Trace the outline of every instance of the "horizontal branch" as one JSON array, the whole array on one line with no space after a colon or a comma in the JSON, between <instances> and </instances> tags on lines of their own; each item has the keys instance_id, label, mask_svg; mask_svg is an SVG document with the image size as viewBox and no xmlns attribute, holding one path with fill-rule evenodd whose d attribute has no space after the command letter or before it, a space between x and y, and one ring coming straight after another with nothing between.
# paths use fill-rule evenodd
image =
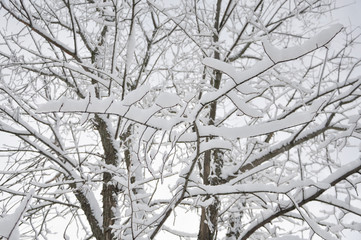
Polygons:
<instances>
[{"instance_id":1,"label":"horizontal branch","mask_svg":"<svg viewBox=\"0 0 361 240\"><path fill-rule=\"evenodd\" d=\"M288 212L293 211L296 207L289 199L288 204L283 204L286 206L288 205L288 207L280 208L276 210L269 210L261 214L262 217L259 218L254 222L247 228L242 232L240 239L244 240L249 238L255 231L269 223L276 218L283 215ZM332 173L326 178L320 182L334 186L338 183L344 180L348 177L355 173L359 172L361 169L361 158L360 158L343 166L339 169L333 173ZM300 207L311 201L315 200L328 189L321 189L313 187L304 191L303 198L295 199L295 200Z\"/></svg>"}]
</instances>

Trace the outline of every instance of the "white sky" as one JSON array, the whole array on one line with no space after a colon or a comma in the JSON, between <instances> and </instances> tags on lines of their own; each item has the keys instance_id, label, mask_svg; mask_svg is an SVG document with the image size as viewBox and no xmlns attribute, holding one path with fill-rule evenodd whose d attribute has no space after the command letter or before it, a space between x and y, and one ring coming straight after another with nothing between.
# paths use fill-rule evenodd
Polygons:
<instances>
[{"instance_id":1,"label":"white sky","mask_svg":"<svg viewBox=\"0 0 361 240\"><path fill-rule=\"evenodd\" d=\"M351 24L354 28L355 27L361 28L361 0L336 0L338 5L340 6L345 5L349 5L345 7L337 10L334 15L334 20L340 21L340 23L345 24L343 25L347 26Z\"/></svg>"}]
</instances>

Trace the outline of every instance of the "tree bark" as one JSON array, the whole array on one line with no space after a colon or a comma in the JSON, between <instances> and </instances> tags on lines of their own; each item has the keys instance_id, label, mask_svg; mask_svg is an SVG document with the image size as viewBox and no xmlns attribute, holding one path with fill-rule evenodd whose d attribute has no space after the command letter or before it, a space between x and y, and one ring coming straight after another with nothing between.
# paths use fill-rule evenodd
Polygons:
<instances>
[{"instance_id":1,"label":"tree bark","mask_svg":"<svg viewBox=\"0 0 361 240\"><path fill-rule=\"evenodd\" d=\"M201 212L200 227L198 235L198 240L210 240L216 238L217 229L217 225L219 202L217 197L213 197L214 199L213 203L207 207L202 207ZM208 151L204 152L203 173L203 181L205 185L215 185L219 182L218 177L221 172L218 171L223 164L221 164L222 159L219 159L218 150ZM214 27L213 42L215 45L214 58L220 60L220 55L218 47L219 35L219 23L221 7L222 0L217 1ZM213 125L216 117L217 107L217 102L215 101L210 104L209 121L209 125ZM215 89L219 89L222 76L222 72L215 70L213 73L216 78L211 80L211 84ZM210 169L212 164L216 169ZM215 173L210 171L215 170ZM209 195L207 198L210 199Z\"/></svg>"},{"instance_id":2,"label":"tree bark","mask_svg":"<svg viewBox=\"0 0 361 240\"><path fill-rule=\"evenodd\" d=\"M103 188L101 193L103 198L103 222L104 240L111 240L115 238L111 230L111 226L114 224L115 218L114 210L117 205L117 198L118 192L116 187L112 182L112 174L106 171L103 175ZM106 164L116 166L117 164L117 152L113 145L112 137L107 130L106 124L97 114L95 118L96 120L98 129L101 139L104 151L105 162Z\"/></svg>"}]
</instances>

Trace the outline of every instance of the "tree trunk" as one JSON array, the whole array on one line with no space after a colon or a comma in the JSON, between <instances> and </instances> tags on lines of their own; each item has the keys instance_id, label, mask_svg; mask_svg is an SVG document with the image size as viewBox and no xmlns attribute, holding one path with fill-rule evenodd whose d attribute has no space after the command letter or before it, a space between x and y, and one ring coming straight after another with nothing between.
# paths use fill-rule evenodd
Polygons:
<instances>
[{"instance_id":1,"label":"tree trunk","mask_svg":"<svg viewBox=\"0 0 361 240\"><path fill-rule=\"evenodd\" d=\"M207 207L202 207L201 212L200 227L198 235L198 240L210 240L216 238L217 229L217 225L219 202L217 197L213 197L214 199L213 203ZM203 181L205 185L217 185L219 182L218 176L220 175L220 170L223 165L222 163L221 165L222 159L219 158L218 150L208 151L204 152L203 173ZM219 23L221 7L221 0L218 0L217 2L215 18L214 27L213 42L215 45L214 58L220 60L220 55L218 46L219 36ZM209 125L213 125L216 118L217 104L216 100L210 104ZM211 84L215 89L219 89L222 76L222 72L215 70L213 73L216 78L211 80ZM214 169L210 169L213 164ZM209 195L207 198L210 199Z\"/></svg>"},{"instance_id":2,"label":"tree trunk","mask_svg":"<svg viewBox=\"0 0 361 240\"><path fill-rule=\"evenodd\" d=\"M103 222L104 236L104 240L113 240L114 238L114 234L112 234L111 227L114 223L115 217L113 209L116 207L116 199L115 192L116 194L115 188L111 183L111 174L109 173L104 173L103 178L103 187L102 191L103 201Z\"/></svg>"},{"instance_id":3,"label":"tree trunk","mask_svg":"<svg viewBox=\"0 0 361 240\"><path fill-rule=\"evenodd\" d=\"M117 205L117 198L118 192L116 187L112 182L112 174L106 171L103 175L103 187L102 191L103 203L103 222L104 240L111 240L115 238L111 230L111 226L114 224L115 218L114 210ZM101 139L104 151L105 162L106 164L116 166L117 164L117 152L113 145L112 137L107 130L106 124L97 114L95 118L96 120L98 129Z\"/></svg>"}]
</instances>

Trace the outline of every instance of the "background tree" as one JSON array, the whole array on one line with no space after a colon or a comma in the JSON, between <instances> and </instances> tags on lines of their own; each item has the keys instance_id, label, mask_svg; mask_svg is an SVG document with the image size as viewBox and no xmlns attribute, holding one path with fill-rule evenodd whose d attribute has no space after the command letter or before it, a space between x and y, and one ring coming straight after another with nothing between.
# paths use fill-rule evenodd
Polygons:
<instances>
[{"instance_id":1,"label":"background tree","mask_svg":"<svg viewBox=\"0 0 361 240\"><path fill-rule=\"evenodd\" d=\"M0 179L2 216L7 218L21 200L22 217L20 231L23 238L44 239L54 231L54 222L61 218L68 223L62 235L76 234L80 239L128 239L157 238L162 231L182 238L216 239L263 239L294 235L301 238L316 235L325 239L342 238L344 231L360 229L359 195L361 162L359 154L346 159L340 158L339 151L360 142L360 77L356 75L361 61L351 55L358 36L355 31L347 30L338 24L325 26L315 24L335 8L332 0L238 1L152 1L78 0L46 1L0 0L2 14L8 23L1 32L0 66L1 80L0 130L17 138L20 143L3 150L9 155ZM189 218L181 221L198 220L199 229L197 233L182 232L172 227L172 222L181 211L189 212ZM77 233L70 233L75 224Z\"/></svg>"}]
</instances>

